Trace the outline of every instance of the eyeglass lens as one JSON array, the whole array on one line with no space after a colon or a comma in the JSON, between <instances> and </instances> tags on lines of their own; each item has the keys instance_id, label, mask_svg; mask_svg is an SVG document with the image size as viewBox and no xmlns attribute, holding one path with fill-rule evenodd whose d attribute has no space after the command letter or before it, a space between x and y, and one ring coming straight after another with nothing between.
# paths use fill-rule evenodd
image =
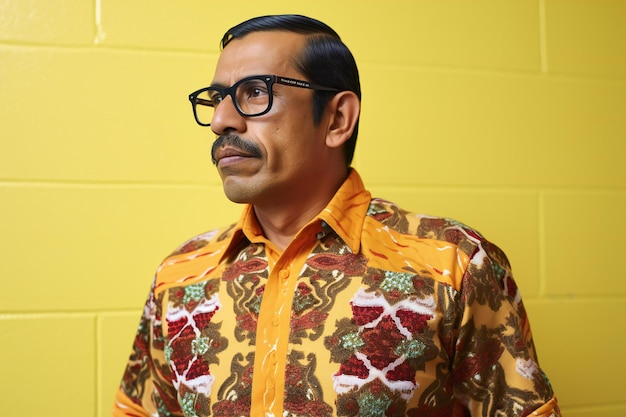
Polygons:
<instances>
[{"instance_id":1,"label":"eyeglass lens","mask_svg":"<svg viewBox=\"0 0 626 417\"><path fill-rule=\"evenodd\" d=\"M262 79L249 79L233 86L235 90L231 97L235 97L235 105L244 116L253 116L261 114L267 111L271 103L270 93L268 85L266 81ZM195 101L196 116L200 122L206 124L211 122L214 110L226 98L222 95L228 95L226 89L209 88L198 95Z\"/></svg>"}]
</instances>

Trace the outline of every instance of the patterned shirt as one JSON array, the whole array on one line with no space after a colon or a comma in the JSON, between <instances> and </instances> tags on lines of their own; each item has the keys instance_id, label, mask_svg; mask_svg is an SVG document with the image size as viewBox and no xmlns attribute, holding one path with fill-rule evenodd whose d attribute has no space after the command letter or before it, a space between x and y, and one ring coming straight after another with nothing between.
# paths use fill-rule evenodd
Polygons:
<instances>
[{"instance_id":1,"label":"patterned shirt","mask_svg":"<svg viewBox=\"0 0 626 417\"><path fill-rule=\"evenodd\" d=\"M331 416L560 416L549 382L538 365L527 316L504 253L469 227L452 220L409 213L388 201L372 198L354 169L325 209L296 235L288 247L281 251L265 238L250 206L246 207L238 223L200 235L181 246L160 265L144 310L131 356L115 400L114 415L119 416L322 417Z\"/></svg>"}]
</instances>

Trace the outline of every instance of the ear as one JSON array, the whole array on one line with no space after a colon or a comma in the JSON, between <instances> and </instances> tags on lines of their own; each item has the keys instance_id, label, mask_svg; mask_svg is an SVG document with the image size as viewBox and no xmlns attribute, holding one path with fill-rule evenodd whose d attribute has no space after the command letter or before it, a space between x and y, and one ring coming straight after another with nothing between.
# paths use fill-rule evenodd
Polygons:
<instances>
[{"instance_id":1,"label":"ear","mask_svg":"<svg viewBox=\"0 0 626 417\"><path fill-rule=\"evenodd\" d=\"M349 139L353 132L358 121L360 113L360 102L357 95L353 92L349 91L342 91L333 97L326 107L329 114L328 129L326 139L327 146L334 148L342 147L345 142Z\"/></svg>"}]
</instances>

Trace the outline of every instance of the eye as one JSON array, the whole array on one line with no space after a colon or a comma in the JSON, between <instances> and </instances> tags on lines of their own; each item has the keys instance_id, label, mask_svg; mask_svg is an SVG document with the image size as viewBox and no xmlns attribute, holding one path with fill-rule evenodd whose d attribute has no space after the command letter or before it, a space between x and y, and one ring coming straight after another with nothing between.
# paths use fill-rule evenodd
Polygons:
<instances>
[{"instance_id":1,"label":"eye","mask_svg":"<svg viewBox=\"0 0 626 417\"><path fill-rule=\"evenodd\" d=\"M238 91L237 95L243 99L248 101L255 100L265 100L268 95L267 85L263 81L259 80L250 80L240 85Z\"/></svg>"},{"instance_id":2,"label":"eye","mask_svg":"<svg viewBox=\"0 0 626 417\"><path fill-rule=\"evenodd\" d=\"M223 98L220 92L216 91L209 91L209 99L212 103L213 105L217 105L222 102Z\"/></svg>"},{"instance_id":3,"label":"eye","mask_svg":"<svg viewBox=\"0 0 626 417\"><path fill-rule=\"evenodd\" d=\"M251 98L258 97L264 94L267 94L260 88L253 88L249 93L249 97Z\"/></svg>"}]
</instances>

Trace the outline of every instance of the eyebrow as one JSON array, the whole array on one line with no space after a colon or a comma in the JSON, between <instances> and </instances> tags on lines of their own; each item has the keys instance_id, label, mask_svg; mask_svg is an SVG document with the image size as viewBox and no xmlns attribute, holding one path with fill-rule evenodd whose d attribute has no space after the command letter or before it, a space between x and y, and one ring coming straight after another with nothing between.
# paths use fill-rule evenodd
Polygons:
<instances>
[{"instance_id":1,"label":"eyebrow","mask_svg":"<svg viewBox=\"0 0 626 417\"><path fill-rule=\"evenodd\" d=\"M221 88L228 88L235 84L243 79L253 76L257 76L260 74L249 74L251 75L246 75L236 80L232 84L228 85L213 81L209 85L208 87Z\"/></svg>"},{"instance_id":2,"label":"eyebrow","mask_svg":"<svg viewBox=\"0 0 626 417\"><path fill-rule=\"evenodd\" d=\"M252 74L246 75L236 80L231 85L227 85L213 81L208 86L208 87L217 88L228 88L233 86L233 85L246 78L253 77L258 77L268 75L265 73L254 73Z\"/></svg>"},{"instance_id":3,"label":"eyebrow","mask_svg":"<svg viewBox=\"0 0 626 417\"><path fill-rule=\"evenodd\" d=\"M225 85L220 83L210 82L212 83L208 85L208 87L215 88L225 88L229 87Z\"/></svg>"}]
</instances>

